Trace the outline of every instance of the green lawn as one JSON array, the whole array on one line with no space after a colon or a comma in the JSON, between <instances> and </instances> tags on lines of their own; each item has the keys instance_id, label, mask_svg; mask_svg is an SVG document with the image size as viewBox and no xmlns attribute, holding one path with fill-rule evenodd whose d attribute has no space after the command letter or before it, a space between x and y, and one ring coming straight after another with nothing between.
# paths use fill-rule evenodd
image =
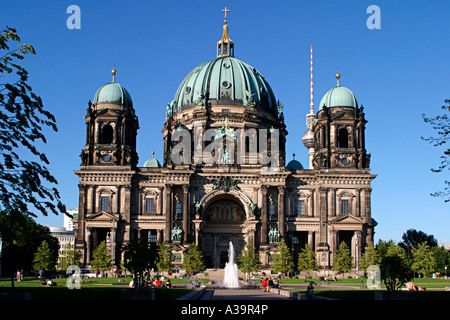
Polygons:
<instances>
[{"instance_id":1,"label":"green lawn","mask_svg":"<svg viewBox=\"0 0 450 320\"><path fill-rule=\"evenodd\" d=\"M14 281L14 293L30 293L32 300L121 300L122 290L133 291L128 288L128 284L131 280L131 276L125 278L120 278L122 281L119 282L119 278L96 278L86 279L81 285L81 289L69 289L66 285L66 279L63 278L54 280L57 286L48 287L42 286L40 280L30 279L25 278L24 281ZM155 296L156 300L173 300L193 290L193 289L181 287L163 288L155 288ZM12 291L11 283L9 279L1 279L0 284L0 293L8 293ZM189 279L171 279L172 284L185 284ZM143 292L151 288L142 288Z\"/></svg>"},{"instance_id":2,"label":"green lawn","mask_svg":"<svg viewBox=\"0 0 450 320\"><path fill-rule=\"evenodd\" d=\"M53 300L121 300L122 290L131 290L127 286L132 277L125 278L113 278L94 278L88 279L81 285L81 289L70 289L66 287L66 279L56 279L55 282L59 285L52 287L45 287L41 286L41 281L27 278L20 282L14 281L15 293L30 293L32 300L44 301ZM338 281L330 281L328 285L317 285L314 291L315 295L344 300L373 300L375 290L366 289L350 289L332 288L337 285L342 286L355 286L359 288L362 279L338 279ZM450 300L450 291L445 291L445 287L450 287L450 280L425 278L413 279L414 284L427 288L427 291L408 292L410 299L417 300ZM171 278L172 284L180 286L169 288L155 288L155 300L173 300L189 292L194 289L185 288L184 285L190 279L177 279ZM281 279L279 284L308 284L310 280L317 284L321 283L316 279ZM11 283L9 279L0 279L0 293L6 293L11 292ZM305 289L299 289L294 291L302 292L306 292L306 286ZM208 279L200 279L201 281L208 282ZM143 288L142 290L151 290L148 288ZM379 290L385 291L383 287Z\"/></svg>"},{"instance_id":3,"label":"green lawn","mask_svg":"<svg viewBox=\"0 0 450 320\"><path fill-rule=\"evenodd\" d=\"M375 290L365 288L361 289L351 289L333 288L334 286L347 287L359 287L361 283L361 279L342 279L340 278L336 281L329 281L328 284L321 284L320 280L316 279L284 279L280 280L280 285L287 284L308 284L310 280L317 284L314 290L314 294L320 296L343 300L374 300ZM416 278L412 280L416 286L420 286L427 289L424 291L413 291L408 292L402 291L402 293L407 295L410 300L450 300L450 291L445 291L445 287L450 287L450 279L445 279L441 278L437 279L427 278ZM302 292L306 292L306 287L305 289L291 290L293 291ZM383 285L378 291L386 292L386 291Z\"/></svg>"}]
</instances>

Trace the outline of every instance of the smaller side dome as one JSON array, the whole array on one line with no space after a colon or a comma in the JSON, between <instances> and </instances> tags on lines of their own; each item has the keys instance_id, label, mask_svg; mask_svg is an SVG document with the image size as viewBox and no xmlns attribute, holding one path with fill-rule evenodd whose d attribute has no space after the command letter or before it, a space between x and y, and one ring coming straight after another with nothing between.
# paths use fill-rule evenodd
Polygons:
<instances>
[{"instance_id":1,"label":"smaller side dome","mask_svg":"<svg viewBox=\"0 0 450 320\"><path fill-rule=\"evenodd\" d=\"M294 159L290 161L286 167L286 169L291 170L304 170L304 168L303 166L299 161L295 160L295 154L293 154Z\"/></svg>"},{"instance_id":2,"label":"smaller side dome","mask_svg":"<svg viewBox=\"0 0 450 320\"><path fill-rule=\"evenodd\" d=\"M356 98L352 91L346 87L340 86L339 82L340 76L339 71L336 75L337 85L329 90L322 98L319 105L319 110L323 109L324 105L328 108L335 107L348 107L357 108L358 106Z\"/></svg>"},{"instance_id":3,"label":"smaller side dome","mask_svg":"<svg viewBox=\"0 0 450 320\"><path fill-rule=\"evenodd\" d=\"M159 162L155 157L154 159L154 152L152 152L152 158L146 160L143 166L145 168L157 168L161 167L160 163Z\"/></svg>"},{"instance_id":4,"label":"smaller side dome","mask_svg":"<svg viewBox=\"0 0 450 320\"><path fill-rule=\"evenodd\" d=\"M130 95L126 89L120 84L115 82L110 83L106 84L99 88L96 93L93 100L93 104L106 103L111 103L118 104L124 106L128 106L132 107L133 103Z\"/></svg>"},{"instance_id":5,"label":"smaller side dome","mask_svg":"<svg viewBox=\"0 0 450 320\"><path fill-rule=\"evenodd\" d=\"M120 105L126 107L132 107L133 103L132 102L131 96L127 90L121 85L115 81L115 77L117 72L114 66L111 72L113 76L112 82L106 84L99 88L95 94L93 101L94 105L101 103L111 103Z\"/></svg>"}]
</instances>

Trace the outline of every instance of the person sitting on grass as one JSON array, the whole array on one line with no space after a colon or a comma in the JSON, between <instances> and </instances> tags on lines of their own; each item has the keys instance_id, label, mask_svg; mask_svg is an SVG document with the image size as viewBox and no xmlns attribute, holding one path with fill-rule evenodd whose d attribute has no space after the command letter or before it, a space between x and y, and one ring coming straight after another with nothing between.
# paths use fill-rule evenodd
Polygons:
<instances>
[{"instance_id":1,"label":"person sitting on grass","mask_svg":"<svg viewBox=\"0 0 450 320\"><path fill-rule=\"evenodd\" d=\"M55 286L56 285L53 281L52 279L49 279L46 285L47 287L51 286Z\"/></svg>"}]
</instances>

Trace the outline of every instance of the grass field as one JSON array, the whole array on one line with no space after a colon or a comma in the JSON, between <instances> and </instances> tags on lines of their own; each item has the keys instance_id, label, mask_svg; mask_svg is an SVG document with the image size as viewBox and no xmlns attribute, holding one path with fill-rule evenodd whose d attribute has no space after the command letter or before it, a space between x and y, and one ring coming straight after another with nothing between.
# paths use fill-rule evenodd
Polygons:
<instances>
[{"instance_id":1,"label":"grass field","mask_svg":"<svg viewBox=\"0 0 450 320\"><path fill-rule=\"evenodd\" d=\"M84 279L80 289L69 289L66 285L66 278L54 279L57 286L48 287L42 286L41 280L24 278L21 282L14 281L14 293L30 293L32 300L121 300L123 290L129 292L135 290L128 288L128 284L131 280L131 276L124 278L96 278ZM182 285L178 287L166 288L155 288L155 300L173 300L193 290ZM10 279L1 279L0 284L0 293L10 293L12 288ZM185 284L189 279L171 279L172 284ZM152 288L142 288L141 291L144 292Z\"/></svg>"},{"instance_id":2,"label":"grass field","mask_svg":"<svg viewBox=\"0 0 450 320\"><path fill-rule=\"evenodd\" d=\"M81 284L81 289L69 289L66 285L66 279L63 278L54 280L58 286L48 287L42 286L40 280L27 278L23 281L18 282L14 280L14 293L30 293L32 300L45 301L51 300L55 301L68 300L83 300L116 301L121 300L123 290L131 292L135 289L128 289L128 284L131 280L131 276L124 278L105 278L95 278L85 279L85 282ZM307 284L310 280L316 283L314 294L320 296L343 300L353 300L357 301L366 300L374 300L375 290L364 288L360 288L361 279L338 279L338 281L331 281L327 284L322 284L316 279L281 279L280 283L282 287L291 284ZM450 291L445 291L445 287L450 287L450 280L440 279L422 278L413 280L414 284L426 288L426 291L407 292L409 299L416 300L450 300ZM189 279L177 279L171 278L172 288L155 288L155 300L173 300L193 290L184 286ZM10 279L0 279L0 294L5 293L10 293L12 289ZM300 292L306 292L306 287L302 285L302 288L296 289L289 289ZM146 292L151 288L143 288L141 292ZM209 279L199 279L207 283ZM383 287L379 290L385 291Z\"/></svg>"},{"instance_id":3,"label":"grass field","mask_svg":"<svg viewBox=\"0 0 450 320\"><path fill-rule=\"evenodd\" d=\"M361 279L339 279L336 281L329 281L328 284L321 283L318 279L284 279L279 282L281 286L289 284L305 284L313 280L316 284L314 291L314 295L342 300L374 300L375 293L377 291L387 292L383 284L378 290L371 289L365 287L361 288ZM412 280L416 286L420 286L426 289L425 291L401 291L400 295L406 296L410 300L450 300L450 291L445 291L445 287L450 287L450 279L445 279L441 278L437 279L427 278L416 278ZM306 288L300 289L289 289L293 291L306 292Z\"/></svg>"}]
</instances>

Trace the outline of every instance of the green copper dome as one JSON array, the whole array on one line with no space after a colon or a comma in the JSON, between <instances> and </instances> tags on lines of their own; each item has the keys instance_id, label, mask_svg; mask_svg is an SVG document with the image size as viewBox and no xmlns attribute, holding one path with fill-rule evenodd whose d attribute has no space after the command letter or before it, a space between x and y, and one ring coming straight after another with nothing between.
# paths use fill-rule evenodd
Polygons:
<instances>
[{"instance_id":1,"label":"green copper dome","mask_svg":"<svg viewBox=\"0 0 450 320\"><path fill-rule=\"evenodd\" d=\"M132 100L130 95L126 89L120 84L113 81L100 87L95 94L93 104L106 103L111 103L118 104L124 106L132 106Z\"/></svg>"},{"instance_id":2,"label":"green copper dome","mask_svg":"<svg viewBox=\"0 0 450 320\"><path fill-rule=\"evenodd\" d=\"M336 75L337 85L328 91L322 98L319 105L319 111L325 106L328 108L335 107L350 107L357 108L358 106L357 101L355 96L351 90L345 87L339 86L339 80L341 76L339 72Z\"/></svg>"},{"instance_id":3,"label":"green copper dome","mask_svg":"<svg viewBox=\"0 0 450 320\"><path fill-rule=\"evenodd\" d=\"M219 56L194 68L185 78L181 83L170 106L173 113L177 113L204 104L206 98L211 105L233 105L251 107L277 114L277 104L272 90L265 78L253 67L229 55L227 56Z\"/></svg>"},{"instance_id":4,"label":"green copper dome","mask_svg":"<svg viewBox=\"0 0 450 320\"><path fill-rule=\"evenodd\" d=\"M156 158L153 157L147 160L146 160L143 166L143 167L148 168L157 168L161 167L161 166L159 162Z\"/></svg>"},{"instance_id":5,"label":"green copper dome","mask_svg":"<svg viewBox=\"0 0 450 320\"><path fill-rule=\"evenodd\" d=\"M321 100L319 105L319 109L322 109L324 105L329 108L332 107L350 107L357 108L357 102L356 98L352 92L352 91L345 87L340 86L336 86L328 91Z\"/></svg>"},{"instance_id":6,"label":"green copper dome","mask_svg":"<svg viewBox=\"0 0 450 320\"><path fill-rule=\"evenodd\" d=\"M294 159L295 160L291 160L286 167L286 169L291 170L302 170L304 169L301 163L298 161Z\"/></svg>"}]
</instances>

